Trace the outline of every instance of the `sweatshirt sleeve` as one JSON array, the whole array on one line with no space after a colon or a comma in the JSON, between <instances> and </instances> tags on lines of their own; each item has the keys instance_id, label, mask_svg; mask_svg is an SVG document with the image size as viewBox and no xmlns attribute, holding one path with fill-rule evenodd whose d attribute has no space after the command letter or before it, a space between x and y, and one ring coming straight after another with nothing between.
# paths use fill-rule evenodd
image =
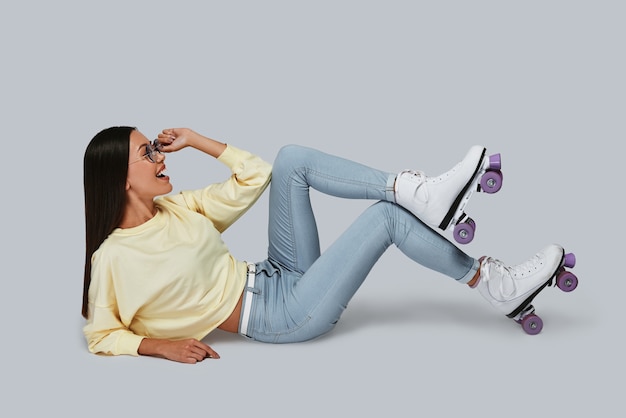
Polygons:
<instances>
[{"instance_id":1,"label":"sweatshirt sleeve","mask_svg":"<svg viewBox=\"0 0 626 418\"><path fill-rule=\"evenodd\" d=\"M84 328L84 333L86 337L89 351L95 354L114 355L127 355L138 356L138 349L140 344L144 337L136 335L126 328L123 325L117 316L113 307L102 307L96 306L90 303L88 321Z\"/></svg>"},{"instance_id":2,"label":"sweatshirt sleeve","mask_svg":"<svg viewBox=\"0 0 626 418\"><path fill-rule=\"evenodd\" d=\"M138 356L138 348L144 337L134 334L123 322L119 315L112 278L108 269L94 257L92 263L92 277L89 290L88 315L87 322L83 329L87 342L89 351L96 354L111 355L127 355Z\"/></svg>"},{"instance_id":3,"label":"sweatshirt sleeve","mask_svg":"<svg viewBox=\"0 0 626 418\"><path fill-rule=\"evenodd\" d=\"M223 232L246 212L259 198L270 183L272 166L259 157L228 144L223 152L217 159L231 169L232 175L225 182L212 184L203 189L192 191L184 191L179 194L163 198L176 204L185 206L192 210L202 214L211 220L218 231Z\"/></svg>"}]
</instances>

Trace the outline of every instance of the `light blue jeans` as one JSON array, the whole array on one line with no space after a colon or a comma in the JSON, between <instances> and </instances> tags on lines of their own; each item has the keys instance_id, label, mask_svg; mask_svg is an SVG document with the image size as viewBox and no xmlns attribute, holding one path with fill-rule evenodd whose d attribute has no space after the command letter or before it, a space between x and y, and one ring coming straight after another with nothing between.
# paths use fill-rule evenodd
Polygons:
<instances>
[{"instance_id":1,"label":"light blue jeans","mask_svg":"<svg viewBox=\"0 0 626 418\"><path fill-rule=\"evenodd\" d=\"M380 171L355 162L297 145L282 147L275 159L270 190L268 259L256 264L255 286L244 293L244 298L253 297L247 336L258 341L274 343L286 343L299 342L315 338L333 329L343 311L382 254L393 244L413 261L466 284L478 269L478 261L463 252L402 207L394 203L393 187L396 175ZM310 187L323 193L341 198L377 200L321 255L316 221L312 210L309 193Z\"/></svg>"}]
</instances>

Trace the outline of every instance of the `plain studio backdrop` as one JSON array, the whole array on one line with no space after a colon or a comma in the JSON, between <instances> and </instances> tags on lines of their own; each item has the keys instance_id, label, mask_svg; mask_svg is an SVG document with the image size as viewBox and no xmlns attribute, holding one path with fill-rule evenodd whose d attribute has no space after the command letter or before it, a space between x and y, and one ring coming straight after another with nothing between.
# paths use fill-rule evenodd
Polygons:
<instances>
[{"instance_id":1,"label":"plain studio backdrop","mask_svg":"<svg viewBox=\"0 0 626 418\"><path fill-rule=\"evenodd\" d=\"M620 1L544 1L258 1L3 2L0 7L2 56L0 102L3 152L2 243L2 406L13 416L60 413L64 416L164 416L196 413L202 416L448 416L459 414L474 416L622 415L620 378L624 373L622 301L624 292L621 186L625 106L624 7ZM490 255L512 264L524 261L545 245L556 241L578 256L579 288L569 294L550 287L534 303L545 324L542 334L531 336L488 305L475 291L409 261L393 246L381 258L331 334L310 342L290 345L266 345L217 331L205 339L223 358L187 365L146 357L103 357L87 353L80 308L84 254L82 160L86 144L99 130L114 125L135 125L151 139L163 128L184 126L258 154L271 163L282 144L304 144L392 172L414 167L435 175L451 168L474 143L502 154L504 185L499 194L476 194L466 209L477 222L476 240L462 248L472 256ZM257 262L265 257L267 245L267 194L223 237L238 258ZM166 158L174 192L225 179L230 173L219 162L187 148ZM340 200L312 192L324 249L372 202Z\"/></svg>"}]
</instances>

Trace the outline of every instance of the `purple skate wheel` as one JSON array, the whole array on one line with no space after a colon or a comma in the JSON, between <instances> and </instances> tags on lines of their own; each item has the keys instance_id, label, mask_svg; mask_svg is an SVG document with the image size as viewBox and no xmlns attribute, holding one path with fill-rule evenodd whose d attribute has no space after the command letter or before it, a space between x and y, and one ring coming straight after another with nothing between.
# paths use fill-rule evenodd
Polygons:
<instances>
[{"instance_id":1,"label":"purple skate wheel","mask_svg":"<svg viewBox=\"0 0 626 418\"><path fill-rule=\"evenodd\" d=\"M576 258L574 253L569 253L564 255L564 266L569 268L573 268L576 264Z\"/></svg>"},{"instance_id":2,"label":"purple skate wheel","mask_svg":"<svg viewBox=\"0 0 626 418\"><path fill-rule=\"evenodd\" d=\"M498 154L494 154L489 157L489 168L492 170L501 170L501 153L496 153Z\"/></svg>"},{"instance_id":3,"label":"purple skate wheel","mask_svg":"<svg viewBox=\"0 0 626 418\"><path fill-rule=\"evenodd\" d=\"M543 327L543 323L540 317L534 314L530 314L522 319L521 322L522 329L529 335L535 335L541 332Z\"/></svg>"},{"instance_id":4,"label":"purple skate wheel","mask_svg":"<svg viewBox=\"0 0 626 418\"><path fill-rule=\"evenodd\" d=\"M472 241L474 237L475 233L475 226L474 222L470 220L470 221L460 223L455 226L454 230L453 235L456 241L461 244L466 244Z\"/></svg>"},{"instance_id":5,"label":"purple skate wheel","mask_svg":"<svg viewBox=\"0 0 626 418\"><path fill-rule=\"evenodd\" d=\"M562 291L567 292L573 291L578 285L578 280L576 276L572 273L567 271L563 271L558 275L556 283L557 285Z\"/></svg>"},{"instance_id":6,"label":"purple skate wheel","mask_svg":"<svg viewBox=\"0 0 626 418\"><path fill-rule=\"evenodd\" d=\"M498 192L502 186L502 179L503 179L501 171L487 171L481 178L480 183L483 191L490 194Z\"/></svg>"}]
</instances>

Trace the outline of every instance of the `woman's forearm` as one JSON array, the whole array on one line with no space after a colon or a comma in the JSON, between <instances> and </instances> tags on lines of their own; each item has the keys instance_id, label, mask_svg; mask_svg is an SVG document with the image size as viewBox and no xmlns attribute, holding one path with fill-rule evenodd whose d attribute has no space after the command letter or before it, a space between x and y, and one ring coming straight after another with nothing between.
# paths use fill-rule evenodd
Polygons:
<instances>
[{"instance_id":1,"label":"woman's forearm","mask_svg":"<svg viewBox=\"0 0 626 418\"><path fill-rule=\"evenodd\" d=\"M189 136L189 146L190 146L206 153L216 158L220 156L226 148L226 144L205 136L199 134L194 132L193 134Z\"/></svg>"}]
</instances>

